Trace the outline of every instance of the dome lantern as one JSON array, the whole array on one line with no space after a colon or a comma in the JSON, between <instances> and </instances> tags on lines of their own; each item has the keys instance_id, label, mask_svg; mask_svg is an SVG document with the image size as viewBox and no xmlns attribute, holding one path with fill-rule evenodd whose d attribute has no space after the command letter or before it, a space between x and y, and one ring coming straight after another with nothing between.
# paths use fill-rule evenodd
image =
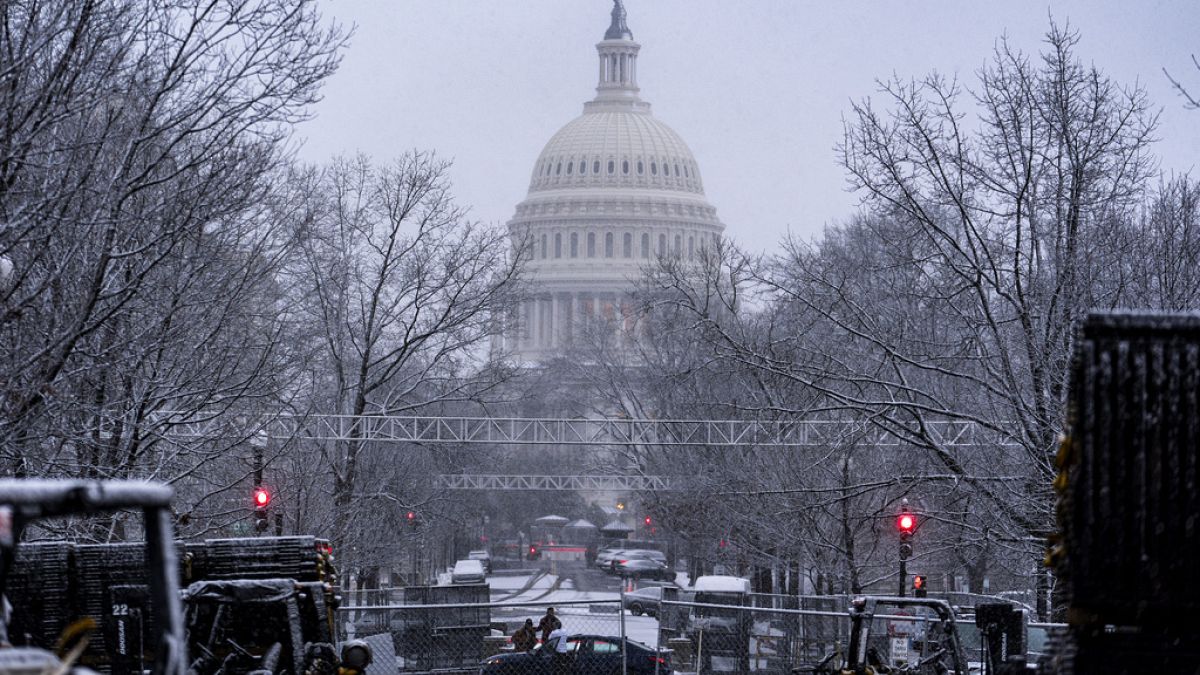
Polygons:
<instances>
[{"instance_id":1,"label":"dome lantern","mask_svg":"<svg viewBox=\"0 0 1200 675\"><path fill-rule=\"evenodd\" d=\"M626 12L621 0L614 0L611 24L604 36L604 40L596 45L599 56L599 83L597 87L597 95L593 103L604 105L615 103L640 108L648 106L641 101L638 94L636 61L641 46L633 40L633 35L626 22Z\"/></svg>"}]
</instances>

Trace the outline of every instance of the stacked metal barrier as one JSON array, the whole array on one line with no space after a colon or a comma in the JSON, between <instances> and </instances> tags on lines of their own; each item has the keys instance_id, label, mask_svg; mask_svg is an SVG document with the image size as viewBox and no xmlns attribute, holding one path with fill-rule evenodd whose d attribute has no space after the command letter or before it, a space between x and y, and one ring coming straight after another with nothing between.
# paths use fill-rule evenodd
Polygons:
<instances>
[{"instance_id":1,"label":"stacked metal barrier","mask_svg":"<svg viewBox=\"0 0 1200 675\"><path fill-rule=\"evenodd\" d=\"M144 543L139 542L108 544L75 544L64 542L35 542L20 545L5 591L10 603L21 610L14 613L10 640L15 644L51 648L69 624L86 616L95 620L99 628L90 640L79 663L104 673L140 673L152 663L155 645L149 643L155 632L151 617ZM303 582L336 582L328 556L321 553L322 542L310 536L243 539L223 539L192 543L176 543L182 584L205 580L288 578Z\"/></svg>"},{"instance_id":2,"label":"stacked metal barrier","mask_svg":"<svg viewBox=\"0 0 1200 675\"><path fill-rule=\"evenodd\" d=\"M1200 516L1200 316L1118 312L1091 314L1083 326L1072 369L1068 429L1057 459L1058 520L1060 533L1048 556L1065 590L1070 629L1049 668L1060 673L1192 672L1200 656Z\"/></svg>"}]
</instances>

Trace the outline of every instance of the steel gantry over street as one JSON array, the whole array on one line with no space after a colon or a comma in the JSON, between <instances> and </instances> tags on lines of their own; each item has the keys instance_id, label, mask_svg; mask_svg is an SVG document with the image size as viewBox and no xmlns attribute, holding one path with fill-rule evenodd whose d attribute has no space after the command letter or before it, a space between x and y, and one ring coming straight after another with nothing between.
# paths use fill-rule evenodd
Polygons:
<instances>
[{"instance_id":1,"label":"steel gantry over street","mask_svg":"<svg viewBox=\"0 0 1200 675\"><path fill-rule=\"evenodd\" d=\"M498 475L476 474L442 474L433 476L434 488L445 490L494 490L545 491L549 490L638 492L645 491L669 491L677 488L669 476L637 475Z\"/></svg>"},{"instance_id":2,"label":"steel gantry over street","mask_svg":"<svg viewBox=\"0 0 1200 675\"><path fill-rule=\"evenodd\" d=\"M910 445L905 440L874 424L858 421L806 420L782 421L724 420L671 420L608 418L555 418L346 415L298 415L284 414L256 423L271 438L334 441L368 441L381 443L594 446L820 447L848 443L881 447ZM969 421L927 421L922 428L932 441L941 447L1016 446L1016 441ZM160 413L174 437L210 437L220 434L219 426L226 426L230 422L172 420L171 413Z\"/></svg>"}]
</instances>

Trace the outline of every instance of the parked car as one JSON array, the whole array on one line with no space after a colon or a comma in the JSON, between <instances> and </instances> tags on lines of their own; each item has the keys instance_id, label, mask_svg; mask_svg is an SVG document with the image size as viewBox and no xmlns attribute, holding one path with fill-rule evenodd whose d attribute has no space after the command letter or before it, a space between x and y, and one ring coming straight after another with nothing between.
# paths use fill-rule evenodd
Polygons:
<instances>
[{"instance_id":1,"label":"parked car","mask_svg":"<svg viewBox=\"0 0 1200 675\"><path fill-rule=\"evenodd\" d=\"M666 568L666 560L665 555L660 552L640 549L625 549L617 552L609 561L608 572L615 574L620 572L619 568L626 560L651 560Z\"/></svg>"},{"instance_id":2,"label":"parked car","mask_svg":"<svg viewBox=\"0 0 1200 675\"><path fill-rule=\"evenodd\" d=\"M622 638L615 636L583 635L576 634L563 638L555 638L529 652L506 653L492 656L481 663L480 675L503 674L557 675L560 671L554 669L554 655L559 640L565 639L569 642L570 675L610 675L622 672ZM627 672L636 675L649 675L656 672L671 673L668 650L657 651L647 645L626 639Z\"/></svg>"},{"instance_id":3,"label":"parked car","mask_svg":"<svg viewBox=\"0 0 1200 675\"><path fill-rule=\"evenodd\" d=\"M665 565L667 562L666 554L660 551L651 549L625 549L627 554L634 557L643 557L658 561Z\"/></svg>"},{"instance_id":4,"label":"parked car","mask_svg":"<svg viewBox=\"0 0 1200 675\"><path fill-rule=\"evenodd\" d=\"M616 560L616 573L623 577L644 578L668 581L673 579L674 575L665 564L649 558L640 558L620 559Z\"/></svg>"},{"instance_id":5,"label":"parked car","mask_svg":"<svg viewBox=\"0 0 1200 675\"><path fill-rule=\"evenodd\" d=\"M492 571L492 559L490 553L485 550L473 550L468 552L467 558L471 560L479 560L483 565L485 573L490 574Z\"/></svg>"},{"instance_id":6,"label":"parked car","mask_svg":"<svg viewBox=\"0 0 1200 675\"><path fill-rule=\"evenodd\" d=\"M609 571L613 558L624 552L624 549L616 548L606 548L598 551L595 561L595 566Z\"/></svg>"},{"instance_id":7,"label":"parked car","mask_svg":"<svg viewBox=\"0 0 1200 675\"><path fill-rule=\"evenodd\" d=\"M658 616L663 592L663 588L659 586L651 586L638 589L624 594L623 599L623 607L636 616L640 616L644 614L654 617Z\"/></svg>"},{"instance_id":8,"label":"parked car","mask_svg":"<svg viewBox=\"0 0 1200 675\"><path fill-rule=\"evenodd\" d=\"M451 580L451 584L481 584L485 582L485 573L482 561L466 559L457 561L452 571Z\"/></svg>"}]
</instances>

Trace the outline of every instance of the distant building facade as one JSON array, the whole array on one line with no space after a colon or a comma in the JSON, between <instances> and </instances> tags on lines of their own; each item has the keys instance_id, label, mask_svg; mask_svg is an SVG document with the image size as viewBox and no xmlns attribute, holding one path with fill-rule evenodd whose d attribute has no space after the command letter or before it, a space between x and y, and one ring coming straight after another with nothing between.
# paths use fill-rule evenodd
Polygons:
<instances>
[{"instance_id":1,"label":"distant building facade","mask_svg":"<svg viewBox=\"0 0 1200 675\"><path fill-rule=\"evenodd\" d=\"M529 190L508 225L514 244L525 245L533 296L519 308L517 332L506 340L507 351L517 362L538 363L563 353L583 324L605 318L628 330L635 319L627 295L644 268L658 256L675 255L685 260L696 258L703 248L715 245L725 228L705 196L699 168L688 146L676 132L651 114L650 104L640 99L637 81L639 45L632 37L621 0L615 0L610 27L598 44L599 74L596 98L584 104L584 113L561 128L544 147L533 169Z\"/></svg>"}]
</instances>

